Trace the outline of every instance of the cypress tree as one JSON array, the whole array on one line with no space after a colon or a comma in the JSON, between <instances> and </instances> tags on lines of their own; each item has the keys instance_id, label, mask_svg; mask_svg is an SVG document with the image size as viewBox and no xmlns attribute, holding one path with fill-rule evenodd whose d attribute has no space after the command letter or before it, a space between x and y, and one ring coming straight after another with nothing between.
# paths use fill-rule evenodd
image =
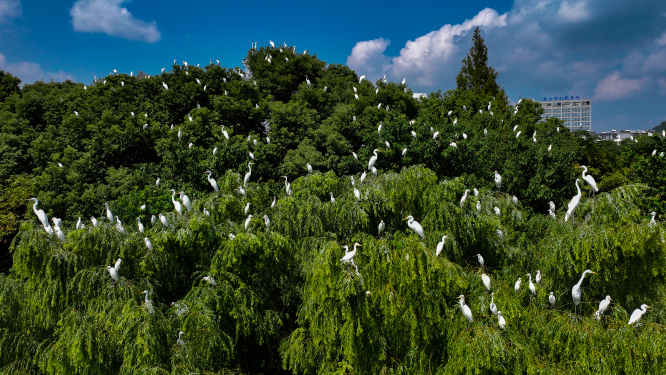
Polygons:
<instances>
[{"instance_id":1,"label":"cypress tree","mask_svg":"<svg viewBox=\"0 0 666 375\"><path fill-rule=\"evenodd\" d=\"M488 65L488 50L480 33L479 26L475 30L472 38L473 44L467 55L463 60L461 69L456 78L457 90L470 90L474 93L484 98L493 98L508 104L508 100L503 88L498 84L497 79L498 74L493 68Z\"/></svg>"}]
</instances>

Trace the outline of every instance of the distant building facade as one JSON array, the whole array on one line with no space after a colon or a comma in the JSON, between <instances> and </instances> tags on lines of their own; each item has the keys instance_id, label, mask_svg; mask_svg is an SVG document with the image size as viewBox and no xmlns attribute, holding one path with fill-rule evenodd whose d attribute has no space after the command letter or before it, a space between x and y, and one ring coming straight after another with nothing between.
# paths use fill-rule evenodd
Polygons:
<instances>
[{"instance_id":1,"label":"distant building facade","mask_svg":"<svg viewBox=\"0 0 666 375\"><path fill-rule=\"evenodd\" d=\"M544 101L536 101L541 105L544 110L542 117L543 121L549 118L557 118L563 121L565 126L571 130L581 130L592 131L592 117L591 106L592 104L590 99L582 99L578 96L565 96L563 97L544 97Z\"/></svg>"},{"instance_id":2,"label":"distant building facade","mask_svg":"<svg viewBox=\"0 0 666 375\"><path fill-rule=\"evenodd\" d=\"M621 130L619 131L615 130L611 130L595 134L602 140L612 140L618 143L626 139L631 139L636 140L637 137L645 135L651 136L655 133L653 131L633 130Z\"/></svg>"}]
</instances>

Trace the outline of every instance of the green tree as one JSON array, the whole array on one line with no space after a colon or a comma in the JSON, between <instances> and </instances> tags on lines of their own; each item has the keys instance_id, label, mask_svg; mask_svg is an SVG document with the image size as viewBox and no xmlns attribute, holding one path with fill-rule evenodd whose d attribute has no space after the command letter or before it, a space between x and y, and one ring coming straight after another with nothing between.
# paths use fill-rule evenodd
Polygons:
<instances>
[{"instance_id":1,"label":"green tree","mask_svg":"<svg viewBox=\"0 0 666 375\"><path fill-rule=\"evenodd\" d=\"M484 100L493 98L501 103L508 104L508 98L504 90L497 81L497 73L493 68L488 65L488 50L481 35L479 27L477 25L472 38L473 44L465 58L462 62L462 66L460 71L456 77L457 90L470 90L485 99Z\"/></svg>"},{"instance_id":2,"label":"green tree","mask_svg":"<svg viewBox=\"0 0 666 375\"><path fill-rule=\"evenodd\" d=\"M19 92L19 88L21 81L19 78L15 77L9 73L2 70L0 70L0 103L5 101L6 98L11 95Z\"/></svg>"}]
</instances>

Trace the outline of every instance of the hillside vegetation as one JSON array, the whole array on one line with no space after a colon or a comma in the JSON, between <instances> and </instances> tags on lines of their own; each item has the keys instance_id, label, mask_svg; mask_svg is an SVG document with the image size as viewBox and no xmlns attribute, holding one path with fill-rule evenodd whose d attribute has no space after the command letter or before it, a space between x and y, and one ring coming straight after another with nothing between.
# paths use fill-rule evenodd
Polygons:
<instances>
[{"instance_id":1,"label":"hillside vegetation","mask_svg":"<svg viewBox=\"0 0 666 375\"><path fill-rule=\"evenodd\" d=\"M346 66L326 63L289 45L248 50L243 69L179 64L155 76L115 73L88 84L45 82L24 85L6 72L0 75L0 232L3 248L0 281L0 374L224 374L619 373L663 373L666 366L666 229L660 219L666 211L666 142L660 133L617 144L566 129L558 120L540 121L541 108L529 99L511 106L492 69L485 71L495 84L489 92L473 74L479 48L478 36L458 78L463 86L416 100L406 83L364 80ZM587 269L595 272L583 278L581 304L576 309L571 290ZM582 164L596 180L600 191L594 193L581 178ZM627 324L632 313L644 303L650 306L637 324ZM50 221L46 227L33 211L33 196ZM613 301L598 320L594 314L607 294ZM469 324L458 301L462 294L474 318ZM423 238L408 227L408 215L422 225ZM565 221L568 204L579 193L580 203ZM505 328L489 309L492 301L507 324ZM344 263L345 245L357 255ZM374 172L367 164L378 149ZM482 274L490 277L490 291L483 285ZM495 170L503 179L498 189ZM549 201L557 208L549 216Z\"/></svg>"}]
</instances>

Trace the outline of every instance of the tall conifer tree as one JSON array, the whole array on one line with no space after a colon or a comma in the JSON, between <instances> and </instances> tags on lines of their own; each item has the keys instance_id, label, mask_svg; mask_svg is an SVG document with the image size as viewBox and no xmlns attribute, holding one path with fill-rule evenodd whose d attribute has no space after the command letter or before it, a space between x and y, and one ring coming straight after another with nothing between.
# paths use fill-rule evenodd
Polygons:
<instances>
[{"instance_id":1,"label":"tall conifer tree","mask_svg":"<svg viewBox=\"0 0 666 375\"><path fill-rule=\"evenodd\" d=\"M473 44L465 58L462 62L462 67L456 78L457 90L471 90L473 93L489 99L494 98L508 105L508 99L502 87L498 84L497 79L498 74L493 68L488 65L488 50L481 35L479 27L477 27L474 32L472 40Z\"/></svg>"}]
</instances>

